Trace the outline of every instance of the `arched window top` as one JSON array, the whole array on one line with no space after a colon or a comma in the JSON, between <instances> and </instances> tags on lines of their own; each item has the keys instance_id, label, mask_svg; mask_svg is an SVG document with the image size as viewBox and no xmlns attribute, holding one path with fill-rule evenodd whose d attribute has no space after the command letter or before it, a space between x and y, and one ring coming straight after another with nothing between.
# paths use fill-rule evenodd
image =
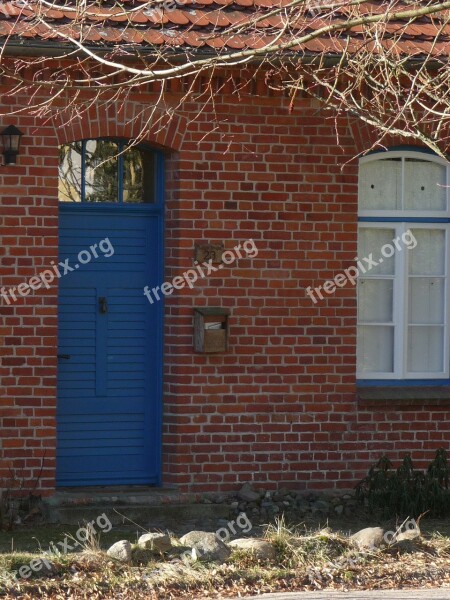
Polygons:
<instances>
[{"instance_id":1,"label":"arched window top","mask_svg":"<svg viewBox=\"0 0 450 600\"><path fill-rule=\"evenodd\" d=\"M66 203L84 203L135 204L151 204L157 202L157 153L135 145L130 145L128 141L113 139L87 139L59 146L59 201Z\"/></svg>"},{"instance_id":2,"label":"arched window top","mask_svg":"<svg viewBox=\"0 0 450 600\"><path fill-rule=\"evenodd\" d=\"M425 152L410 150L397 150L371 154L360 159L359 180L359 216L421 217L432 216L440 217L449 215L449 163L438 156Z\"/></svg>"}]
</instances>

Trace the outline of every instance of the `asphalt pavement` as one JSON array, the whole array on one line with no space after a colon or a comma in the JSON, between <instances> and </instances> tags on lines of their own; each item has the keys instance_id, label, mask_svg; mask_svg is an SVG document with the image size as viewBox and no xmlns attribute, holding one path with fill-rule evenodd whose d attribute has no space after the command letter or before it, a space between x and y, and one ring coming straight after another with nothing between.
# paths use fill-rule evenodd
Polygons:
<instances>
[{"instance_id":1,"label":"asphalt pavement","mask_svg":"<svg viewBox=\"0 0 450 600\"><path fill-rule=\"evenodd\" d=\"M341 592L337 591L315 592L304 592L274 593L242 598L236 600L335 600L450 600L450 587L446 588L420 588L400 590L385 590L363 591Z\"/></svg>"}]
</instances>

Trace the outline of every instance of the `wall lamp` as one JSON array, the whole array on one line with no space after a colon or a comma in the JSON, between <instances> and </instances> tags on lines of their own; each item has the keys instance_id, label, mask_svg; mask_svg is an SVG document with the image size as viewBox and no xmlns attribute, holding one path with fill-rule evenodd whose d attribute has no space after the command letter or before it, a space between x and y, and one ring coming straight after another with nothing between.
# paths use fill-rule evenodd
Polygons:
<instances>
[{"instance_id":1,"label":"wall lamp","mask_svg":"<svg viewBox=\"0 0 450 600\"><path fill-rule=\"evenodd\" d=\"M0 132L0 136L2 140L3 144L4 166L16 164L16 159L19 152L21 140L23 134L18 128L13 125L10 125Z\"/></svg>"}]
</instances>

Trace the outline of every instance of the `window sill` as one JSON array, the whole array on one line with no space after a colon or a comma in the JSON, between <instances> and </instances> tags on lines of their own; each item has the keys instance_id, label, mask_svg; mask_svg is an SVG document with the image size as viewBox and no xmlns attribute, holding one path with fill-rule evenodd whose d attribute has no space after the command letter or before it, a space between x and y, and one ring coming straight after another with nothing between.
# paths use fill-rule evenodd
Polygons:
<instances>
[{"instance_id":1,"label":"window sill","mask_svg":"<svg viewBox=\"0 0 450 600\"><path fill-rule=\"evenodd\" d=\"M386 386L357 386L357 394L358 404L364 406L374 405L375 406L388 406L408 405L406 406L429 405L437 406L444 405L450 405L450 386L445 385L441 386L406 386L402 387Z\"/></svg>"}]
</instances>

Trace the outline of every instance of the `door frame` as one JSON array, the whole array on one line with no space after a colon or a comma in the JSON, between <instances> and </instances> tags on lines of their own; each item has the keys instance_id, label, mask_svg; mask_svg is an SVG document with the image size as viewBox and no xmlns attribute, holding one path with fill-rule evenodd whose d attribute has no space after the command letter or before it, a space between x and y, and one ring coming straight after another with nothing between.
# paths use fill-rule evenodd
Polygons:
<instances>
[{"instance_id":1,"label":"door frame","mask_svg":"<svg viewBox=\"0 0 450 600\"><path fill-rule=\"evenodd\" d=\"M154 153L156 161L155 174L156 178L155 193L155 202L151 204L127 204L72 202L58 202L58 232L59 230L59 214L85 214L116 215L120 213L122 206L127 215L139 218L144 215L152 215L157 217L157 225L159 240L155 271L158 280L161 284L164 280L165 226L165 168L164 154L146 144L138 144L137 147ZM155 483L149 485L160 486L162 481L162 437L163 415L163 382L165 358L164 353L164 297L150 307L157 312L157 328L155 336L151 336L156 346L156 353L161 358L157 362L156 367L157 383L154 392L156 396L154 405L155 409L156 434L155 460L157 467L157 478ZM103 137L98 139L116 140L119 138L107 138ZM58 312L59 310L59 294L58 296ZM58 421L55 426L58 430Z\"/></svg>"}]
</instances>

